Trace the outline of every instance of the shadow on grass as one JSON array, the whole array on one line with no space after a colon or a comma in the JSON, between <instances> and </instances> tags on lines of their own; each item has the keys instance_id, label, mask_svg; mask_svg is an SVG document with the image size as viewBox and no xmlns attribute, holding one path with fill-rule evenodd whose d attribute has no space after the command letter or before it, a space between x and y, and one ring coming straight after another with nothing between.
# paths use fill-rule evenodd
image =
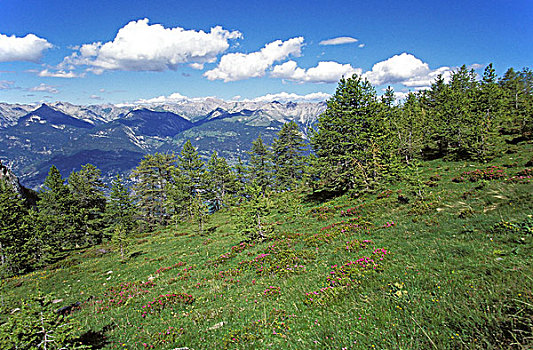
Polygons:
<instances>
[{"instance_id":1,"label":"shadow on grass","mask_svg":"<svg viewBox=\"0 0 533 350\"><path fill-rule=\"evenodd\" d=\"M78 341L82 343L82 345L87 345L91 347L91 349L101 349L105 347L109 342L106 337L105 333L109 331L115 327L114 325L106 325L99 331L90 330L84 333L79 337Z\"/></svg>"}]
</instances>

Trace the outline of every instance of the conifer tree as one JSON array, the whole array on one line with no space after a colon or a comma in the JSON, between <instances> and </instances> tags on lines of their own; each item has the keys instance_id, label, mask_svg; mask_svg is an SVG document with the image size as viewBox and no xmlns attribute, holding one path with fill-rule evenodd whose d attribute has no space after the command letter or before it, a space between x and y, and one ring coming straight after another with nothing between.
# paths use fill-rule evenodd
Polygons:
<instances>
[{"instance_id":1,"label":"conifer tree","mask_svg":"<svg viewBox=\"0 0 533 350\"><path fill-rule=\"evenodd\" d=\"M241 158L242 157L238 157L237 163L234 165L233 172L235 174L236 186L237 186L236 191L237 195L241 198L245 196L245 186L248 180L248 176L246 167L244 163Z\"/></svg>"},{"instance_id":2,"label":"conifer tree","mask_svg":"<svg viewBox=\"0 0 533 350\"><path fill-rule=\"evenodd\" d=\"M128 232L134 229L135 223L135 209L132 196L128 188L124 183L124 179L119 173L112 179L109 197L106 208L106 214L105 212L107 226L113 231L118 226L124 227Z\"/></svg>"},{"instance_id":3,"label":"conifer tree","mask_svg":"<svg viewBox=\"0 0 533 350\"><path fill-rule=\"evenodd\" d=\"M509 68L501 79L499 80L499 84L502 89L502 103L506 112L506 122L504 132L509 135L514 135L520 137L531 138L533 129L533 72L525 67L521 72L516 72L513 68Z\"/></svg>"},{"instance_id":4,"label":"conifer tree","mask_svg":"<svg viewBox=\"0 0 533 350\"><path fill-rule=\"evenodd\" d=\"M268 193L264 191L260 184L255 181L253 181L246 185L246 191L248 194L248 200L240 205L239 209L240 211L238 227L243 234L248 237L249 240L264 240L267 236L269 232L266 225L265 218L270 212L272 205Z\"/></svg>"},{"instance_id":5,"label":"conifer tree","mask_svg":"<svg viewBox=\"0 0 533 350\"><path fill-rule=\"evenodd\" d=\"M101 171L95 166L91 164L85 164L80 171L71 173L68 179L68 185L73 197L75 204L85 228L85 243L98 244L102 242L103 236L104 216L106 204L106 199L104 193L106 187L101 178Z\"/></svg>"},{"instance_id":6,"label":"conifer tree","mask_svg":"<svg viewBox=\"0 0 533 350\"><path fill-rule=\"evenodd\" d=\"M81 243L83 235L83 223L80 216L74 199L59 171L55 166L52 166L47 177L44 182L43 189L40 194L40 199L37 204L39 212L38 229L38 236L44 260L53 259L65 248L72 248Z\"/></svg>"},{"instance_id":7,"label":"conifer tree","mask_svg":"<svg viewBox=\"0 0 533 350\"><path fill-rule=\"evenodd\" d=\"M173 154L165 154L158 153L151 155L146 155L141 161L138 167L133 170L132 177L135 182L133 188L137 201L139 213L150 229L157 225L165 224L169 218L167 213L165 204L167 197L167 192L169 185L172 181L172 174L176 159Z\"/></svg>"},{"instance_id":8,"label":"conifer tree","mask_svg":"<svg viewBox=\"0 0 533 350\"><path fill-rule=\"evenodd\" d=\"M409 166L413 159L421 156L424 142L424 135L428 134L428 130L430 121L426 120L427 114L423 108L418 94L409 93L406 98L404 103L398 115L397 128L398 152L404 161Z\"/></svg>"},{"instance_id":9,"label":"conifer tree","mask_svg":"<svg viewBox=\"0 0 533 350\"><path fill-rule=\"evenodd\" d=\"M370 188L377 179L381 168L386 165L378 163L381 151L380 146L376 141L380 128L380 108L375 91L369 82L355 75L347 79L342 78L333 97L327 103L327 109L318 119L315 130L311 130L311 144L319 161L321 181L317 186L320 191L336 192L343 191L359 187Z\"/></svg>"},{"instance_id":10,"label":"conifer tree","mask_svg":"<svg viewBox=\"0 0 533 350\"><path fill-rule=\"evenodd\" d=\"M203 203L203 198L205 190L205 166L197 151L192 145L189 139L184 145L178 159L178 166L179 176L182 178L176 184L182 187L180 190L183 195L183 199L186 204L186 209L189 219L192 220L199 215L202 216L204 211L202 207Z\"/></svg>"},{"instance_id":11,"label":"conifer tree","mask_svg":"<svg viewBox=\"0 0 533 350\"><path fill-rule=\"evenodd\" d=\"M210 201L212 211L216 211L221 207L231 202L231 196L236 193L237 186L235 182L235 177L231 169L223 157L219 157L217 152L215 151L212 155L207 164L206 181L206 199Z\"/></svg>"},{"instance_id":12,"label":"conifer tree","mask_svg":"<svg viewBox=\"0 0 533 350\"><path fill-rule=\"evenodd\" d=\"M277 185L281 190L291 189L299 181L303 178L304 160L305 143L296 123L292 121L283 125L272 145L272 154L274 162L275 173L275 177Z\"/></svg>"},{"instance_id":13,"label":"conifer tree","mask_svg":"<svg viewBox=\"0 0 533 350\"><path fill-rule=\"evenodd\" d=\"M478 138L472 150L473 158L479 160L485 160L492 155L501 147L502 139L499 134L499 125L503 122L502 103L502 91L497 82L497 76L491 63L485 69L479 88L476 92L475 101L475 110L478 115L478 122L476 126Z\"/></svg>"},{"instance_id":14,"label":"conifer tree","mask_svg":"<svg viewBox=\"0 0 533 350\"><path fill-rule=\"evenodd\" d=\"M23 200L0 178L0 277L7 277L19 274L31 267L32 263L31 251L35 248L32 245L33 227L28 210L25 205Z\"/></svg>"},{"instance_id":15,"label":"conifer tree","mask_svg":"<svg viewBox=\"0 0 533 350\"><path fill-rule=\"evenodd\" d=\"M250 158L248 170L249 176L249 181L253 181L260 187L263 194L272 183L272 174L273 166L271 160L271 152L263 142L261 136L258 136L258 138L252 142L252 147L250 153L249 151Z\"/></svg>"}]
</instances>

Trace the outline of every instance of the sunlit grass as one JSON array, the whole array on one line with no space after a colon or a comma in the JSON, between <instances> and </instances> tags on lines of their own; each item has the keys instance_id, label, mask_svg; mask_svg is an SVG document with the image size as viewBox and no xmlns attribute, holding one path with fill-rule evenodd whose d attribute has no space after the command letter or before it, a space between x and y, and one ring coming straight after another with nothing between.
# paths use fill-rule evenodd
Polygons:
<instances>
[{"instance_id":1,"label":"sunlit grass","mask_svg":"<svg viewBox=\"0 0 533 350\"><path fill-rule=\"evenodd\" d=\"M368 349L526 348L532 345L533 303L532 232L514 228L533 214L532 181L515 182L506 179L522 170L531 153L530 145L524 145L520 154L506 155L487 165L435 161L426 163L422 170L423 194L417 195L410 184L398 184L392 188L358 197L347 195L325 203L305 202L305 193L292 193L294 207L287 208L287 194L277 200L277 207L267 220L275 227L271 240L251 244L235 230L238 208L219 211L208 219L209 234L198 234L196 225L184 223L132 238L127 260L122 261L115 247L107 245L76 252L51 268L2 281L2 300L4 313L11 312L19 300L39 290L61 300L58 307L81 301L83 307L71 315L81 323L80 335L91 331L96 335L90 341L106 348L209 349L235 348ZM376 249L387 249L377 269L350 270L350 277L338 285L327 281L335 267L364 257L371 258ZM492 180L452 183L452 178L489 165L504 166L506 176ZM109 290L126 283L140 285L150 281L150 288L128 288L123 296ZM307 303L306 294L324 289L328 294L321 303ZM170 294L193 296L187 302L160 296ZM152 312L144 313L147 304L156 300L159 305Z\"/></svg>"}]
</instances>

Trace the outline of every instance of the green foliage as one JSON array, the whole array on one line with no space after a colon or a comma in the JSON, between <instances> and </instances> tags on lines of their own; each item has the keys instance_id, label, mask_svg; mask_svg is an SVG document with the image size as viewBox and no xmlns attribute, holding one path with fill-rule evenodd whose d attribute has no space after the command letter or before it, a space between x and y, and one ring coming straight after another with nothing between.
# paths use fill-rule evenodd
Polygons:
<instances>
[{"instance_id":1,"label":"green foliage","mask_svg":"<svg viewBox=\"0 0 533 350\"><path fill-rule=\"evenodd\" d=\"M209 200L211 211L215 211L233 202L233 197L236 195L238 186L236 182L235 175L224 158L218 156L218 154L215 150L211 156L207 164L206 181L206 200Z\"/></svg>"},{"instance_id":2,"label":"green foliage","mask_svg":"<svg viewBox=\"0 0 533 350\"><path fill-rule=\"evenodd\" d=\"M124 178L120 175L118 173L111 183L111 190L107 204L105 213L108 227L113 230L116 226L121 227L127 231L134 230L135 222L134 218L135 214L135 207L129 190L124 183Z\"/></svg>"},{"instance_id":3,"label":"green foliage","mask_svg":"<svg viewBox=\"0 0 533 350\"><path fill-rule=\"evenodd\" d=\"M61 255L61 250L74 248L75 246L86 242L83 220L76 202L73 196L61 175L56 167L52 166L44 183L43 189L40 194L40 199L37 204L38 208L37 235L36 239L38 243L36 244L40 250L40 261L45 262L52 261Z\"/></svg>"},{"instance_id":4,"label":"green foliage","mask_svg":"<svg viewBox=\"0 0 533 350\"><path fill-rule=\"evenodd\" d=\"M293 188L303 177L304 165L304 159L303 154L306 148L304 141L296 123L292 121L284 124L274 140L272 144L272 154L275 172L275 180L279 189L284 190Z\"/></svg>"},{"instance_id":5,"label":"green foliage","mask_svg":"<svg viewBox=\"0 0 533 350\"><path fill-rule=\"evenodd\" d=\"M7 321L0 325L0 347L7 350L14 349L85 349L89 347L81 345L77 339L79 335L78 325L70 320L70 318L56 313L53 309L52 299L48 296L37 296L37 297L22 301L18 307L9 315Z\"/></svg>"},{"instance_id":6,"label":"green foliage","mask_svg":"<svg viewBox=\"0 0 533 350\"><path fill-rule=\"evenodd\" d=\"M271 152L263 142L263 141L260 135L256 140L252 142L252 147L249 153L250 157L248 172L249 172L249 181L254 182L258 185L263 194L266 190L266 189L272 186L272 176L273 166L271 160Z\"/></svg>"},{"instance_id":7,"label":"green foliage","mask_svg":"<svg viewBox=\"0 0 533 350\"><path fill-rule=\"evenodd\" d=\"M270 232L270 228L266 226L265 218L270 212L272 208L272 203L267 193L265 193L260 183L254 181L246 185L246 192L248 193L249 197L247 201L242 203L239 208L239 221L238 226L241 233L248 237L249 240L264 240Z\"/></svg>"},{"instance_id":8,"label":"green foliage","mask_svg":"<svg viewBox=\"0 0 533 350\"><path fill-rule=\"evenodd\" d=\"M101 171L92 164L85 164L80 171L71 173L68 179L68 186L73 198L77 213L81 220L84 227L86 244L94 244L101 243L103 239L104 217L106 206L106 199L104 193L106 187L101 178Z\"/></svg>"},{"instance_id":9,"label":"green foliage","mask_svg":"<svg viewBox=\"0 0 533 350\"><path fill-rule=\"evenodd\" d=\"M390 155L390 145L387 141L390 137L390 128L387 120L391 111L384 110L377 98L375 90L368 81L355 75L349 79L341 79L334 95L327 103L327 109L318 119L316 129L311 132L311 145L318 158L318 163L320 174L320 181L317 185L318 189L334 192L344 191L359 188L371 188L386 171L391 164L388 159Z\"/></svg>"},{"instance_id":10,"label":"green foliage","mask_svg":"<svg viewBox=\"0 0 533 350\"><path fill-rule=\"evenodd\" d=\"M169 215L164 204L167 197L167 190L172 182L172 175L176 160L174 154L165 154L157 153L153 155L148 155L143 158L138 167L133 170L132 177L135 182L133 189L137 200L138 210L142 218L150 228L167 223Z\"/></svg>"},{"instance_id":11,"label":"green foliage","mask_svg":"<svg viewBox=\"0 0 533 350\"><path fill-rule=\"evenodd\" d=\"M30 214L23 200L0 178L0 276L3 277L15 275L31 268L33 258L31 253L35 248L31 239L34 234L33 227Z\"/></svg>"}]
</instances>

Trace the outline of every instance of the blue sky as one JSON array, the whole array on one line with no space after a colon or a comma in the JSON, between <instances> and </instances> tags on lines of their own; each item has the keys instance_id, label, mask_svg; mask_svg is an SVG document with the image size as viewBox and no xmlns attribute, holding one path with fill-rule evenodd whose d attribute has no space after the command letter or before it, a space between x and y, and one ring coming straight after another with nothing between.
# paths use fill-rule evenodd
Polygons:
<instances>
[{"instance_id":1,"label":"blue sky","mask_svg":"<svg viewBox=\"0 0 533 350\"><path fill-rule=\"evenodd\" d=\"M437 75L449 76L454 69L464 64L481 73L486 65L492 62L500 76L508 68L533 67L533 0L489 1L301 1L142 1L0 0L0 102L29 103L64 101L80 104L120 103L177 101L187 98L214 96L228 100L270 99L312 101L323 99L334 92L340 77L357 73L370 80L379 92L388 85L392 85L400 98L405 92L425 89Z\"/></svg>"}]
</instances>

